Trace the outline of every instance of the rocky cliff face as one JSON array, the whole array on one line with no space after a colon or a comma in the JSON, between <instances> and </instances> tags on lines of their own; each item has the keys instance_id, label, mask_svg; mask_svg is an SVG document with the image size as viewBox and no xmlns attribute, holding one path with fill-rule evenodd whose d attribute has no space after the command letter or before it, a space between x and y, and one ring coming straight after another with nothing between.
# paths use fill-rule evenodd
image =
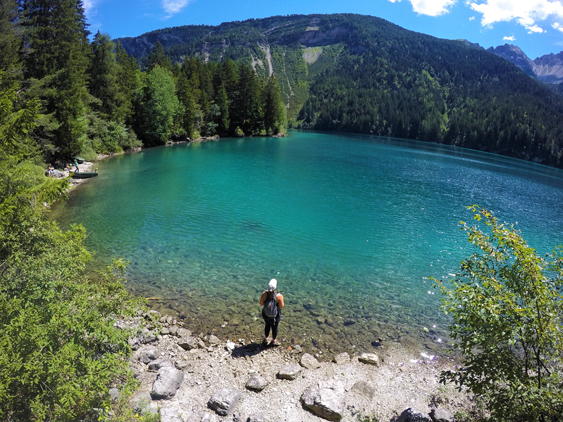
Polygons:
<instances>
[{"instance_id":1,"label":"rocky cliff face","mask_svg":"<svg viewBox=\"0 0 563 422\"><path fill-rule=\"evenodd\" d=\"M563 52L556 55L552 54L541 56L532 61L519 47L510 44L506 44L495 48L490 47L487 51L504 58L514 64L521 69L527 74L540 80L551 84L563 82Z\"/></svg>"}]
</instances>

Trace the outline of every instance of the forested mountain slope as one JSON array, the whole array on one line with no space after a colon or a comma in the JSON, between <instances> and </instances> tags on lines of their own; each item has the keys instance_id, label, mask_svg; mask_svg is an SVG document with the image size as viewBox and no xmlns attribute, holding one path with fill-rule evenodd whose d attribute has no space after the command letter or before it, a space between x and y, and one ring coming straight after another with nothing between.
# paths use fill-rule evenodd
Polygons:
<instances>
[{"instance_id":1,"label":"forested mountain slope","mask_svg":"<svg viewBox=\"0 0 563 422\"><path fill-rule=\"evenodd\" d=\"M216 27L207 26L168 28L137 37L119 39L125 50L144 64L154 42L159 41L172 61L181 61L192 55L207 61L223 61L227 58L251 65L261 77L273 73L278 80L294 126L318 130L344 131L401 137L450 144L493 152L562 167L561 150L563 139L563 99L504 59L484 50L459 41L444 40L406 30L379 18L357 15L342 14L338 15L301 15L226 23Z\"/></svg>"}]
</instances>

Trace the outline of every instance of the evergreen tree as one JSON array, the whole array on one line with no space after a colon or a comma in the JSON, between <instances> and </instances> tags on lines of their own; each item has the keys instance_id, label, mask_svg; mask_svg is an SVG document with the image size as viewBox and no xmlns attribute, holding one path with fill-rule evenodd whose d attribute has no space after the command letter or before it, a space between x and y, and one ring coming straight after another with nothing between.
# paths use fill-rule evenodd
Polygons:
<instances>
[{"instance_id":1,"label":"evergreen tree","mask_svg":"<svg viewBox=\"0 0 563 422\"><path fill-rule=\"evenodd\" d=\"M82 1L78 0L24 0L24 14L23 25L25 32L24 37L28 50L25 55L25 75L29 78L44 79L45 90L41 94L45 106L44 113L54 116L58 127L54 132L59 154L67 157L79 153L85 138L87 124L84 116L88 99L86 70L88 66L89 45Z\"/></svg>"},{"instance_id":2,"label":"evergreen tree","mask_svg":"<svg viewBox=\"0 0 563 422\"><path fill-rule=\"evenodd\" d=\"M6 88L15 80L20 78L21 68L19 61L18 51L21 40L19 32L18 18L19 16L18 5L15 0L0 0L0 69L5 71L2 84L0 89Z\"/></svg>"},{"instance_id":3,"label":"evergreen tree","mask_svg":"<svg viewBox=\"0 0 563 422\"><path fill-rule=\"evenodd\" d=\"M165 53L162 44L158 41L154 44L148 59L147 72L152 71L157 65L170 71L172 71L172 64L169 57Z\"/></svg>"},{"instance_id":4,"label":"evergreen tree","mask_svg":"<svg viewBox=\"0 0 563 422\"><path fill-rule=\"evenodd\" d=\"M123 120L123 113L119 108L124 102L124 95L120 92L117 79L118 75L118 66L114 51L115 46L111 41L108 35L102 34L99 31L94 38L92 45L92 54L89 68L90 82L90 93L101 102L95 108L105 119L119 120Z\"/></svg>"},{"instance_id":5,"label":"evergreen tree","mask_svg":"<svg viewBox=\"0 0 563 422\"><path fill-rule=\"evenodd\" d=\"M229 130L230 126L229 109L229 101L225 87L225 83L221 83L216 92L215 104L218 108L218 115L215 123L217 124L217 131L221 134L226 134Z\"/></svg>"},{"instance_id":6,"label":"evergreen tree","mask_svg":"<svg viewBox=\"0 0 563 422\"><path fill-rule=\"evenodd\" d=\"M132 56L128 56L126 52L118 41L116 49L116 60L118 64L117 75L117 81L119 88L121 102L117 114L117 118L131 126L133 123L133 105L141 88L141 72L138 64Z\"/></svg>"},{"instance_id":7,"label":"evergreen tree","mask_svg":"<svg viewBox=\"0 0 563 422\"><path fill-rule=\"evenodd\" d=\"M263 93L264 111L264 127L267 133L276 134L284 130L286 125L286 110L281 101L280 90L276 77L272 75L265 84Z\"/></svg>"},{"instance_id":8,"label":"evergreen tree","mask_svg":"<svg viewBox=\"0 0 563 422\"><path fill-rule=\"evenodd\" d=\"M240 76L238 90L238 125L245 135L252 135L259 134L263 127L262 108L260 93L260 86L258 78L252 67L243 64L240 68Z\"/></svg>"},{"instance_id":9,"label":"evergreen tree","mask_svg":"<svg viewBox=\"0 0 563 422\"><path fill-rule=\"evenodd\" d=\"M195 131L199 132L200 128L197 124L198 116L201 116L201 111L195 102L191 87L186 76L182 72L177 81L177 96L183 107L182 122L182 126L189 138L193 138L199 136Z\"/></svg>"}]
</instances>

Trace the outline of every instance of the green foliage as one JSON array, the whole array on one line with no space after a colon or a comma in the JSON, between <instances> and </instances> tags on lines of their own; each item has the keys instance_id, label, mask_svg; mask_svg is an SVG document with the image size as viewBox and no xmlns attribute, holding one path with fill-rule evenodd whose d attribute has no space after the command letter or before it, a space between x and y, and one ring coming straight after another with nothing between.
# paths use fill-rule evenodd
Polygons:
<instances>
[{"instance_id":1,"label":"green foliage","mask_svg":"<svg viewBox=\"0 0 563 422\"><path fill-rule=\"evenodd\" d=\"M150 145L159 144L164 144L170 137L181 134L181 129L178 124L183 113L181 105L176 94L176 90L174 78L170 71L157 65L147 76L146 85L142 101L138 124L138 131L145 143Z\"/></svg>"},{"instance_id":2,"label":"green foliage","mask_svg":"<svg viewBox=\"0 0 563 422\"><path fill-rule=\"evenodd\" d=\"M132 130L127 128L124 124L109 120L105 120L93 114L88 116L90 121L88 132L88 140L85 147L90 146L97 153L105 154L118 153L128 149L142 146L141 141L137 139L136 135Z\"/></svg>"},{"instance_id":3,"label":"green foliage","mask_svg":"<svg viewBox=\"0 0 563 422\"><path fill-rule=\"evenodd\" d=\"M488 211L477 206L470 206L476 221L484 223L487 232L462 222L470 243L481 250L462 262L461 267L449 287L445 282L436 281L444 296L443 310L454 318L450 328L454 351L462 354L462 365L459 370L442 372L441 382L453 382L460 388L467 387L477 396L488 401L492 421L559 421L563 410L562 374L563 364L563 255L557 251L542 257L526 243L514 226L501 223Z\"/></svg>"}]
</instances>

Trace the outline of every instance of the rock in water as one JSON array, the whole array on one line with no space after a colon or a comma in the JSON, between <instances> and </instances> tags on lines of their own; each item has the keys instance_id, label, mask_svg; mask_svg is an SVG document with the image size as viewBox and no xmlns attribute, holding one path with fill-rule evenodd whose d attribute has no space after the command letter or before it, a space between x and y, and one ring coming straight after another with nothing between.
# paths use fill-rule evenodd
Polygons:
<instances>
[{"instance_id":1,"label":"rock in water","mask_svg":"<svg viewBox=\"0 0 563 422\"><path fill-rule=\"evenodd\" d=\"M257 392L262 391L269 383L267 379L258 374L253 374L246 384L246 388Z\"/></svg>"},{"instance_id":2,"label":"rock in water","mask_svg":"<svg viewBox=\"0 0 563 422\"><path fill-rule=\"evenodd\" d=\"M295 380L300 373L301 373L302 369L300 365L294 363L290 363L283 366L282 366L276 376L280 379Z\"/></svg>"},{"instance_id":3,"label":"rock in water","mask_svg":"<svg viewBox=\"0 0 563 422\"><path fill-rule=\"evenodd\" d=\"M396 422L433 422L429 415L416 409L408 408L403 411L399 417Z\"/></svg>"},{"instance_id":4,"label":"rock in water","mask_svg":"<svg viewBox=\"0 0 563 422\"><path fill-rule=\"evenodd\" d=\"M167 400L172 398L183 382L184 376L183 372L171 366L166 366L159 369L156 380L154 382L150 394L153 400L158 400L163 399Z\"/></svg>"},{"instance_id":5,"label":"rock in water","mask_svg":"<svg viewBox=\"0 0 563 422\"><path fill-rule=\"evenodd\" d=\"M214 393L212 397L208 400L208 407L214 411L221 416L225 416L229 414L234 408L242 396L242 393L235 389L231 388L222 388Z\"/></svg>"},{"instance_id":6,"label":"rock in water","mask_svg":"<svg viewBox=\"0 0 563 422\"><path fill-rule=\"evenodd\" d=\"M311 355L307 353L306 353L302 355L300 362L301 366L302 366L308 369L316 369L320 367L321 366L317 359Z\"/></svg>"},{"instance_id":7,"label":"rock in water","mask_svg":"<svg viewBox=\"0 0 563 422\"><path fill-rule=\"evenodd\" d=\"M345 408L345 397L343 389L335 387L329 387L313 386L306 390L301 397L301 401L304 407L308 409L318 416L331 421L339 421L342 419Z\"/></svg>"}]
</instances>

